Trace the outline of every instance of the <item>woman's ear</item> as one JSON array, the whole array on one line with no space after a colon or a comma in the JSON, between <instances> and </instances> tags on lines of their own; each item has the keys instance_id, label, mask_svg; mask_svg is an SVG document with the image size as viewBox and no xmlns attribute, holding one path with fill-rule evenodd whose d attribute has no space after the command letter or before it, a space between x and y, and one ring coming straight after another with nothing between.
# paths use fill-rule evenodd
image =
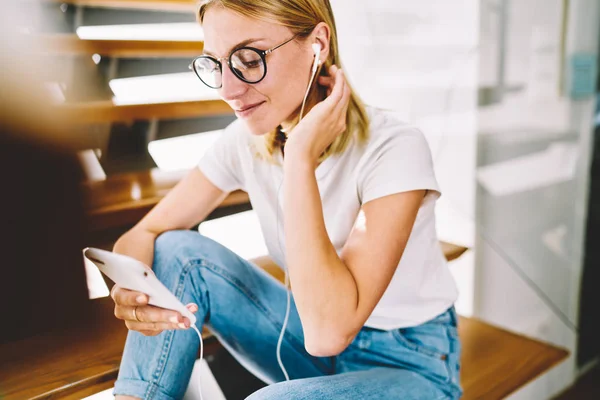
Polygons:
<instances>
[{"instance_id":1,"label":"woman's ear","mask_svg":"<svg viewBox=\"0 0 600 400\"><path fill-rule=\"evenodd\" d=\"M330 50L330 28L325 22L321 22L317 24L313 31L311 40L311 44L318 44L320 47L320 53L319 57L321 64L325 64L328 59Z\"/></svg>"}]
</instances>

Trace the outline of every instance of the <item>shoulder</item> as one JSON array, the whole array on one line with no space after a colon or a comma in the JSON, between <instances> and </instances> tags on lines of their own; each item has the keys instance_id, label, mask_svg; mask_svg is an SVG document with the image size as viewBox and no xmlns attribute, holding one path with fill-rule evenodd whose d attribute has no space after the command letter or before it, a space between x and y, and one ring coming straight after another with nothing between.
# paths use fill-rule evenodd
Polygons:
<instances>
[{"instance_id":1,"label":"shoulder","mask_svg":"<svg viewBox=\"0 0 600 400\"><path fill-rule=\"evenodd\" d=\"M368 158L374 155L380 155L383 153L392 152L398 156L405 155L414 157L416 152L419 156L427 158L431 157L428 143L422 131L415 126L404 121L393 111L372 107L367 107L370 123L369 134L369 138L364 149L364 155Z\"/></svg>"},{"instance_id":2,"label":"shoulder","mask_svg":"<svg viewBox=\"0 0 600 400\"><path fill-rule=\"evenodd\" d=\"M375 109L367 109L371 117L370 124L370 137L364 149L357 170L357 180L359 187L359 196L363 204L371 200L391 194L417 190L432 190L439 193L439 189L435 175L431 154L428 143L424 135L418 128L401 120L391 112Z\"/></svg>"}]
</instances>

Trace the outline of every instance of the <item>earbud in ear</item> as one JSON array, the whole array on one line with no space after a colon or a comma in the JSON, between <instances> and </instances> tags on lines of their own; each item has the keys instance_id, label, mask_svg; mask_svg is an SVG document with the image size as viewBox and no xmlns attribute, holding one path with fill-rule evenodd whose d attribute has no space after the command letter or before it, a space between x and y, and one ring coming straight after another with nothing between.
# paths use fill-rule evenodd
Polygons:
<instances>
[{"instance_id":1,"label":"earbud in ear","mask_svg":"<svg viewBox=\"0 0 600 400\"><path fill-rule=\"evenodd\" d=\"M321 65L320 54L321 50L321 46L319 43L315 43L311 45L315 56L315 60L314 67L315 68Z\"/></svg>"},{"instance_id":2,"label":"earbud in ear","mask_svg":"<svg viewBox=\"0 0 600 400\"><path fill-rule=\"evenodd\" d=\"M321 45L318 43L314 43L313 45L312 43L312 48L315 55L317 58L320 54L321 48Z\"/></svg>"}]
</instances>

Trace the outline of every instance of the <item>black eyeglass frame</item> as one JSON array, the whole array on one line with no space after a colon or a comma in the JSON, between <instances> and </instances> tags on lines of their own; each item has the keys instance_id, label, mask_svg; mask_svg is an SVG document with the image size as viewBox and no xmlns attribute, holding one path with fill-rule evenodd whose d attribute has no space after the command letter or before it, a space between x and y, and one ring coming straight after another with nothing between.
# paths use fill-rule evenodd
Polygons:
<instances>
[{"instance_id":1,"label":"black eyeglass frame","mask_svg":"<svg viewBox=\"0 0 600 400\"><path fill-rule=\"evenodd\" d=\"M214 89L218 89L222 87L222 77L221 78L221 84L216 87L210 85L202 79L195 67L196 61L200 59L208 59L214 62L219 68L222 76L223 66L221 60L227 60L227 64L232 73L239 79L246 83L252 84L256 84L262 81L267 76L267 67L266 56L279 48L295 39L299 35L294 35L293 37L278 45L266 50L261 50L253 47L245 46L239 47L232 50L228 57L219 58L208 55L202 55L194 58L187 68L194 71L197 77L208 87ZM258 81L249 81L242 76L240 76L232 66L231 61L231 56L238 51L244 49L251 50L257 53L261 58L264 68L263 76Z\"/></svg>"}]
</instances>

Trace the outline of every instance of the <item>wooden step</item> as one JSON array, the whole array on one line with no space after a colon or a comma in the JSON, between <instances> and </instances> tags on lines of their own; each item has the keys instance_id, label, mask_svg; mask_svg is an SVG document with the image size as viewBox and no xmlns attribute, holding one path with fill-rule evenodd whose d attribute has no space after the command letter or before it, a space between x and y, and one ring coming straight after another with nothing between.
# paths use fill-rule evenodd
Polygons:
<instances>
[{"instance_id":1,"label":"wooden step","mask_svg":"<svg viewBox=\"0 0 600 400\"><path fill-rule=\"evenodd\" d=\"M570 353L566 350L504 330L473 318L459 317L459 334L462 345L461 370L461 384L464 390L462 400L479 399L504 399L565 359Z\"/></svg>"},{"instance_id":2,"label":"wooden step","mask_svg":"<svg viewBox=\"0 0 600 400\"><path fill-rule=\"evenodd\" d=\"M64 3L81 6L104 8L127 9L134 9L153 10L179 12L195 12L198 7L198 0L46 0L57 3Z\"/></svg>"},{"instance_id":3,"label":"wooden step","mask_svg":"<svg viewBox=\"0 0 600 400\"><path fill-rule=\"evenodd\" d=\"M54 34L52 35L45 35L36 37L39 47L39 51L50 54L67 55L90 55L97 54L104 56L127 58L159 57L163 58L172 57L193 57L202 53L203 49L203 42L196 40L124 40L98 39L90 40L80 39L77 35L71 34Z\"/></svg>"},{"instance_id":4,"label":"wooden step","mask_svg":"<svg viewBox=\"0 0 600 400\"><path fill-rule=\"evenodd\" d=\"M179 171L167 172L156 169L146 171L127 173L110 176L105 180L83 183L83 192L87 210L89 231L93 232L134 225L172 189L183 177L189 171ZM227 207L249 203L248 195L240 190L230 194L219 207Z\"/></svg>"},{"instance_id":5,"label":"wooden step","mask_svg":"<svg viewBox=\"0 0 600 400\"><path fill-rule=\"evenodd\" d=\"M116 378L127 331L122 322L114 318L111 298L95 300L94 322L76 329L0 345L0 378L3 399L47 399L51 398L78 399L111 387ZM567 357L568 351L506 331L475 319L459 317L459 334L462 340L461 383L464 389L463 399L501 399L514 392ZM214 339L207 337L205 354L209 354L219 346ZM269 271L277 271L278 267L264 257L261 261Z\"/></svg>"},{"instance_id":6,"label":"wooden step","mask_svg":"<svg viewBox=\"0 0 600 400\"><path fill-rule=\"evenodd\" d=\"M161 102L140 104L116 104L113 100L76 103L65 103L55 106L55 111L61 114L71 122L75 124L107 123L116 122L130 122L135 120L168 119L188 118L208 116L232 115L233 111L225 101L215 99L213 100L194 100Z\"/></svg>"},{"instance_id":7,"label":"wooden step","mask_svg":"<svg viewBox=\"0 0 600 400\"><path fill-rule=\"evenodd\" d=\"M84 326L0 345L0 398L5 399L80 399L112 386L116 379L127 331L123 322L115 318L113 312L114 304L110 298L93 300L91 310L93 318L89 318ZM207 352L214 343L207 331L202 334L207 340Z\"/></svg>"}]
</instances>

